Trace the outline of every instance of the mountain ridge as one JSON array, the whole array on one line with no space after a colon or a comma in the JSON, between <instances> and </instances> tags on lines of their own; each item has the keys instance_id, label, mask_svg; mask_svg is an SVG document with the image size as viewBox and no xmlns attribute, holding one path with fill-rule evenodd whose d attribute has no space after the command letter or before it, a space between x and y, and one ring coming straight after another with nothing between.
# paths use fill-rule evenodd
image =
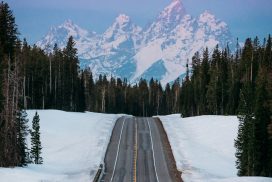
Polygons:
<instances>
[{"instance_id":1,"label":"mountain ridge","mask_svg":"<svg viewBox=\"0 0 272 182\"><path fill-rule=\"evenodd\" d=\"M37 46L42 48L51 47L56 43L62 48L64 47L69 36L73 36L78 50L79 59L85 63L81 64L90 68L96 79L100 74L104 74L117 77L126 78L131 82L135 82L141 78L149 79L152 77L161 81L163 85L174 80L179 77L183 77L186 70L186 65L187 59L191 60L191 58L195 52L200 51L205 47L212 49L218 44L222 48L233 43L233 38L226 23L218 19L210 11L205 11L197 17L193 17L186 12L185 8L180 0L173 0L168 6L163 9L148 27L143 28L135 24L128 15L122 14L116 17L115 21L108 27L104 33L100 34L81 28L70 20L66 21L62 24L56 27L51 28L47 35L41 40L37 42Z\"/></svg>"}]
</instances>

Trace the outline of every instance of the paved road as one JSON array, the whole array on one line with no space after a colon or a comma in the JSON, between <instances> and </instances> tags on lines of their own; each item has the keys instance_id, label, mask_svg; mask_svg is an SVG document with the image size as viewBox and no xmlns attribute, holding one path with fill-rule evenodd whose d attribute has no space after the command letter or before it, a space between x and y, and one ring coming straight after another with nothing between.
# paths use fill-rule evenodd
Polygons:
<instances>
[{"instance_id":1,"label":"paved road","mask_svg":"<svg viewBox=\"0 0 272 182\"><path fill-rule=\"evenodd\" d=\"M158 125L153 118L122 117L118 119L112 133L111 140L108 146L107 152L105 158L105 173L101 181L108 182L169 182L174 181L170 174L171 174L169 164L166 160L167 160L165 152L163 149L163 145L159 131Z\"/></svg>"}]
</instances>

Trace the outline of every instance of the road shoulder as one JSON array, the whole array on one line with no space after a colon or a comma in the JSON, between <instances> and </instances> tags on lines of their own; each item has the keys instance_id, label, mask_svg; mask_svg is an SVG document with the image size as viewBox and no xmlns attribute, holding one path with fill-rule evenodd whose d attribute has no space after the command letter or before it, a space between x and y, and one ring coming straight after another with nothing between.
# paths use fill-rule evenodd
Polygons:
<instances>
[{"instance_id":1,"label":"road shoulder","mask_svg":"<svg viewBox=\"0 0 272 182\"><path fill-rule=\"evenodd\" d=\"M162 143L163 143L163 151L164 151L167 163L167 166L171 177L173 181L174 182L183 182L183 180L181 178L181 172L177 170L176 162L174 157L172 151L171 145L170 145L168 137L162 124L162 123L159 118L154 118L154 120L159 130L160 135Z\"/></svg>"}]
</instances>

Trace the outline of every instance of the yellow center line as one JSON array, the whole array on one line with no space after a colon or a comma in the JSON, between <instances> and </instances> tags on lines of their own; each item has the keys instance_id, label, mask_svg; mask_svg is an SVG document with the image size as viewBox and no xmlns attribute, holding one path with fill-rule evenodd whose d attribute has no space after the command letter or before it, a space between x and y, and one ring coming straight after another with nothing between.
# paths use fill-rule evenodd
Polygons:
<instances>
[{"instance_id":1,"label":"yellow center line","mask_svg":"<svg viewBox=\"0 0 272 182\"><path fill-rule=\"evenodd\" d=\"M134 163L133 178L133 182L137 182L137 155L138 149L138 145L137 141L138 143L137 136L137 126L136 117L135 120L135 136L134 151Z\"/></svg>"}]
</instances>

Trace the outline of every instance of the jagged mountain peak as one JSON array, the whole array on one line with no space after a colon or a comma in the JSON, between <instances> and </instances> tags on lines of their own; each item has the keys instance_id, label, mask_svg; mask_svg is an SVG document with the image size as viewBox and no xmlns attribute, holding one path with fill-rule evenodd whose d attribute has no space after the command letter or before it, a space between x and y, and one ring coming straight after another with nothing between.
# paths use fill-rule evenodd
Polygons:
<instances>
[{"instance_id":1,"label":"jagged mountain peak","mask_svg":"<svg viewBox=\"0 0 272 182\"><path fill-rule=\"evenodd\" d=\"M169 5L160 12L155 21L151 23L151 25L147 27L146 32L145 30L144 41L142 42L146 43L152 40L163 37L167 36L172 30L182 23L183 18L186 14L186 12L185 8L180 0L173 0Z\"/></svg>"},{"instance_id":2,"label":"jagged mountain peak","mask_svg":"<svg viewBox=\"0 0 272 182\"><path fill-rule=\"evenodd\" d=\"M138 26L131 21L130 17L124 14L119 14L115 19L115 20L111 26L105 31L103 35L104 39L111 41L118 38L118 37L126 35L126 36L138 34L142 29L142 28Z\"/></svg>"},{"instance_id":3,"label":"jagged mountain peak","mask_svg":"<svg viewBox=\"0 0 272 182\"><path fill-rule=\"evenodd\" d=\"M90 47L92 47L92 43L97 37L96 33L92 31L88 31L88 30L82 28L69 19L67 19L61 24L57 26L52 26L47 34L41 40L36 43L37 46L48 49L47 51L51 52L55 44L57 44L59 48L64 48L66 45L68 39L71 35L73 37L75 42L78 49L78 53L80 57L87 54L84 54L89 51Z\"/></svg>"},{"instance_id":4,"label":"jagged mountain peak","mask_svg":"<svg viewBox=\"0 0 272 182\"><path fill-rule=\"evenodd\" d=\"M208 10L205 10L204 12L199 15L199 22L202 23L212 22L216 22L218 21L214 14Z\"/></svg>"},{"instance_id":5,"label":"jagged mountain peak","mask_svg":"<svg viewBox=\"0 0 272 182\"><path fill-rule=\"evenodd\" d=\"M182 2L179 0L172 0L172 2L165 8L164 9L159 15L158 19L164 19L169 21L170 20L175 20L179 19L186 14L186 12L185 7L184 7Z\"/></svg>"},{"instance_id":6,"label":"jagged mountain peak","mask_svg":"<svg viewBox=\"0 0 272 182\"><path fill-rule=\"evenodd\" d=\"M91 36L97 33L93 32L92 32L82 28L73 22L72 20L68 19L61 24L57 26L52 26L49 31L46 37L45 38L49 36L54 36L62 34L68 36L73 36L76 40L78 37L85 36Z\"/></svg>"},{"instance_id":7,"label":"jagged mountain peak","mask_svg":"<svg viewBox=\"0 0 272 182\"><path fill-rule=\"evenodd\" d=\"M84 34L88 34L88 31L75 24L71 19L68 19L63 22L63 23L58 26L51 27L51 31L58 31L62 30L62 31L66 30L70 36L74 36L76 34L80 33Z\"/></svg>"},{"instance_id":8,"label":"jagged mountain peak","mask_svg":"<svg viewBox=\"0 0 272 182\"><path fill-rule=\"evenodd\" d=\"M74 22L70 19L68 19L64 21L61 25L62 26L75 26Z\"/></svg>"},{"instance_id":9,"label":"jagged mountain peak","mask_svg":"<svg viewBox=\"0 0 272 182\"><path fill-rule=\"evenodd\" d=\"M212 18L215 18L215 15L209 10L205 10L204 12L199 15L201 16L205 16L203 17L207 16L206 17L208 16Z\"/></svg>"},{"instance_id":10,"label":"jagged mountain peak","mask_svg":"<svg viewBox=\"0 0 272 182\"><path fill-rule=\"evenodd\" d=\"M142 28L135 24L128 15L124 14L119 14L115 19L115 20L111 26L110 26L108 30L111 29L116 29L116 30L118 29L124 31L140 31Z\"/></svg>"},{"instance_id":11,"label":"jagged mountain peak","mask_svg":"<svg viewBox=\"0 0 272 182\"><path fill-rule=\"evenodd\" d=\"M129 16L125 14L120 14L116 17L115 22L118 23L120 25L125 24L131 21Z\"/></svg>"},{"instance_id":12,"label":"jagged mountain peak","mask_svg":"<svg viewBox=\"0 0 272 182\"><path fill-rule=\"evenodd\" d=\"M215 15L211 12L207 10L205 11L201 14L200 15L198 19L198 22L200 26L206 26L206 28L210 28L212 32L213 31L224 30L228 29L227 25L223 20L222 22L219 18L218 20Z\"/></svg>"}]
</instances>

